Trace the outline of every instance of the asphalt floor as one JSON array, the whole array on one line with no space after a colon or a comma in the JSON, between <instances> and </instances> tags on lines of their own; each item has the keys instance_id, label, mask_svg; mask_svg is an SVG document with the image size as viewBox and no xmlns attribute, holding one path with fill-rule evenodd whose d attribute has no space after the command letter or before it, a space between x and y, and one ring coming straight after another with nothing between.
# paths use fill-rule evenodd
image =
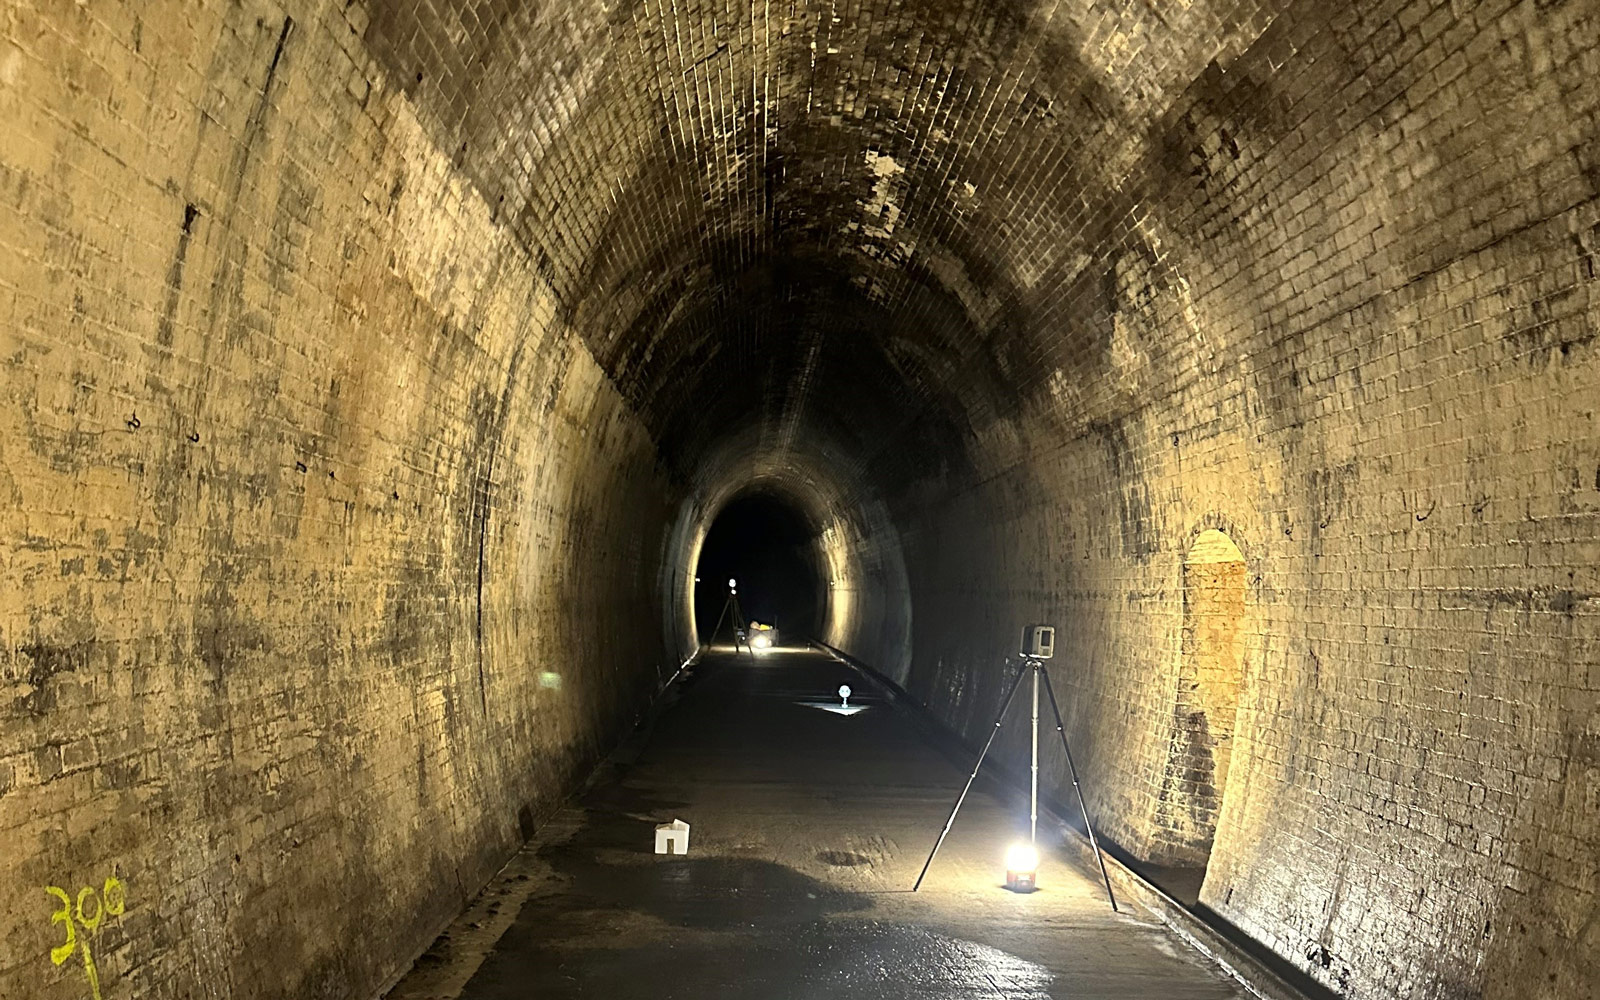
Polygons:
<instances>
[{"instance_id":1,"label":"asphalt floor","mask_svg":"<svg viewBox=\"0 0 1600 1000\"><path fill-rule=\"evenodd\" d=\"M1006 793L980 780L918 893L909 891L970 768L927 741L925 728L842 662L810 650L775 650L753 658L713 650L672 687L649 728L621 747L585 790L545 826L391 992L390 1000L530 1000L536 998L751 1000L1035 998L1197 1000L1249 997L1241 985L1134 904L1112 913L1097 874L1078 867L1058 845L1059 827L1042 821L1039 891L1021 895L1004 889L1004 849L1027 833L1027 813ZM690 823L689 852L681 857L654 854L654 827L676 817ZM853 714L838 713L840 684L851 685Z\"/></svg>"}]
</instances>

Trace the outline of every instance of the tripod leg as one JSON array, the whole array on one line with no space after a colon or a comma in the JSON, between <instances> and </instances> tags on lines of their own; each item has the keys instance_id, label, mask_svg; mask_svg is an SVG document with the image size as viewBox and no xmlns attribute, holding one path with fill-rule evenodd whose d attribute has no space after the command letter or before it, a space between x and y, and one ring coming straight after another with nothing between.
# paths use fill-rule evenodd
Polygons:
<instances>
[{"instance_id":1,"label":"tripod leg","mask_svg":"<svg viewBox=\"0 0 1600 1000\"><path fill-rule=\"evenodd\" d=\"M1114 896L1106 867L1091 823L1087 811L1074 761L1065 734L1063 721L1048 673L1041 668L1047 693L1055 719L1057 731L1060 734L1071 778L1083 818L1087 835L1099 866L1109 902L1114 912L1120 912Z\"/></svg>"},{"instance_id":2,"label":"tripod leg","mask_svg":"<svg viewBox=\"0 0 1600 1000\"><path fill-rule=\"evenodd\" d=\"M1007 711L1028 670L1028 665L1024 663L1001 705L988 738L963 789L954 804L941 833L929 855L913 887L913 893L918 890L937 853L952 827L955 819L997 735Z\"/></svg>"},{"instance_id":3,"label":"tripod leg","mask_svg":"<svg viewBox=\"0 0 1600 1000\"><path fill-rule=\"evenodd\" d=\"M735 651L738 652L738 638L740 630L747 627L742 607L736 596L731 596L730 600L732 601L735 614ZM749 634L745 633L745 648L754 661L754 653Z\"/></svg>"},{"instance_id":4,"label":"tripod leg","mask_svg":"<svg viewBox=\"0 0 1600 1000\"><path fill-rule=\"evenodd\" d=\"M732 600L731 596L725 603L716 625L710 634L708 641L708 646L714 642L723 622L727 615ZM735 639L736 645L737 652L737 639Z\"/></svg>"}]
</instances>

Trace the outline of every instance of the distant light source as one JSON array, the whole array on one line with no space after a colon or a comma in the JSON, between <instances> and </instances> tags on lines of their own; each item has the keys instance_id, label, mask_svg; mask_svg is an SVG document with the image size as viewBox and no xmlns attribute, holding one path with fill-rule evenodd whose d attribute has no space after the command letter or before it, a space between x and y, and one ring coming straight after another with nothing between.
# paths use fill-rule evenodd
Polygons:
<instances>
[{"instance_id":1,"label":"distant light source","mask_svg":"<svg viewBox=\"0 0 1600 1000\"><path fill-rule=\"evenodd\" d=\"M1018 892L1033 892L1036 888L1036 876L1039 858L1036 849L1029 844L1019 843L1009 847L1006 856L1006 888Z\"/></svg>"}]
</instances>

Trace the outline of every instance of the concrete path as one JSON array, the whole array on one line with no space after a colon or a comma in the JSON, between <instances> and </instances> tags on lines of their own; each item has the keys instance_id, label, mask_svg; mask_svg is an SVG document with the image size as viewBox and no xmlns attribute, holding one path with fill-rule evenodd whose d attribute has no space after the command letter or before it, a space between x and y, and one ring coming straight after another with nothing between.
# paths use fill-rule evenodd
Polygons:
<instances>
[{"instance_id":1,"label":"concrete path","mask_svg":"<svg viewBox=\"0 0 1600 1000\"><path fill-rule=\"evenodd\" d=\"M912 719L894 710L849 668L816 652L776 651L757 660L712 654L681 685L647 738L622 750L591 788L544 829L390 995L393 1000L456 997L484 1000L584 997L770 1000L986 998L1154 998L1180 1000L1247 997L1241 987L1143 913L1111 914L1098 881L1068 863L1062 852L1045 852L1038 893L1018 896L1001 888L1003 850L1026 826L1026 815L975 789L920 893L908 892L966 772L919 738ZM690 853L682 858L653 855L653 826L675 816L692 824ZM807 703L836 704L839 684L850 683L867 711L846 717Z\"/></svg>"}]
</instances>

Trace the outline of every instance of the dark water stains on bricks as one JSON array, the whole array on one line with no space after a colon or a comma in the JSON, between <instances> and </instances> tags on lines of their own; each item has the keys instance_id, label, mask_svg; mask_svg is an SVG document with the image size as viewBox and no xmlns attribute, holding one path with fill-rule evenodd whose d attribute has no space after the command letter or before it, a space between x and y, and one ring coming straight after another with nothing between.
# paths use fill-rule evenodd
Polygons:
<instances>
[{"instance_id":1,"label":"dark water stains on bricks","mask_svg":"<svg viewBox=\"0 0 1600 1000\"><path fill-rule=\"evenodd\" d=\"M9 601L0 623L0 844L22 844L21 878L0 881L0 935L46 954L39 886L131 874L127 934L104 947L105 996L374 996L554 810L690 653L694 538L740 490L783 492L813 524L830 642L891 674L968 742L983 741L1025 622L1059 625L1056 679L1090 811L1119 848L1143 859L1209 839L1199 900L1329 988L1353 995L1566 1000L1599 979L1595 889L1580 863L1600 844L1586 730L1596 691L1596 209L1600 91L1593 3L880 0L731 4L496 0L294 4L196 0L136 5L22 4L0 22L0 243L0 587ZM1248 550L1235 711L1195 700L1185 668L1185 559L1199 527L1224 524ZM855 834L807 843L786 874L763 856L659 865L715 889L878 878L885 862ZM880 934L865 911L839 910L742 958L793 974L785 949L826 956L847 928L887 963L966 956L943 934ZM0 996L81 992L78 958L0 963ZM605 905L590 923L658 927L670 899L633 912ZM998 762L1027 759L1014 727L996 740ZM1052 761L1040 782L1070 798L1071 779ZM828 850L870 854L873 865L828 865Z\"/></svg>"},{"instance_id":2,"label":"dark water stains on bricks","mask_svg":"<svg viewBox=\"0 0 1600 1000\"><path fill-rule=\"evenodd\" d=\"M21 676L27 690L21 695L20 702L24 710L33 715L45 715L56 706L54 679L65 674L85 673L91 665L111 654L112 646L93 640L65 644L31 643L17 648L18 666L26 672Z\"/></svg>"}]
</instances>

